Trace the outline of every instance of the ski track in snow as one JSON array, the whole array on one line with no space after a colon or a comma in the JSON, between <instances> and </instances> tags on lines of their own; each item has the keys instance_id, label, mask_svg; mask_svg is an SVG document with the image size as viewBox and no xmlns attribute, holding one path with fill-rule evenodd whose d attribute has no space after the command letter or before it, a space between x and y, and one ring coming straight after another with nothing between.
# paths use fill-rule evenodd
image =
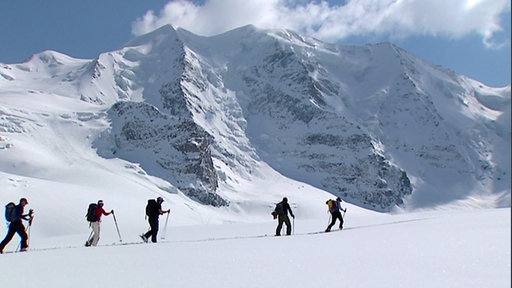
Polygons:
<instances>
[{"instance_id":1,"label":"ski track in snow","mask_svg":"<svg viewBox=\"0 0 512 288\"><path fill-rule=\"evenodd\" d=\"M276 237L265 233L275 231L276 222L223 224L219 225L168 226L168 234L155 245L130 240L139 236L128 228L120 231L128 240L90 247L56 244L64 242L58 237L45 238L38 233L32 235L34 249L28 252L0 255L0 287L31 287L46 288L65 287L84 288L98 283L111 287L186 287L191 288L208 286L228 288L241 287L295 287L314 288L332 285L333 279L346 287L453 287L457 288L510 287L511 256L510 249L511 221L510 208L484 210L438 211L391 215L380 214L352 215L345 217L345 229L325 233L318 230L325 228L325 219L295 220L297 232L293 235ZM100 244L118 238L114 225L104 225ZM89 234L84 231L79 235L62 238L77 244ZM22 279L8 275L19 275L20 270L24 275Z\"/></svg>"}]
</instances>

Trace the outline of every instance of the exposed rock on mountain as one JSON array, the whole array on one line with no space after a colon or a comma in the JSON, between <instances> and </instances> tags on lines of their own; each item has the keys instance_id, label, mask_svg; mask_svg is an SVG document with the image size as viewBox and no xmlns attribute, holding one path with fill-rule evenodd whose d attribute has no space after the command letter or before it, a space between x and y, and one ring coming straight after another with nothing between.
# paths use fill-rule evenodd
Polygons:
<instances>
[{"instance_id":1,"label":"exposed rock on mountain","mask_svg":"<svg viewBox=\"0 0 512 288\"><path fill-rule=\"evenodd\" d=\"M28 63L0 66L0 90L5 91L24 85L29 92L80 99L89 110L94 108L97 112L88 118L109 121L91 142L100 157L123 159L138 164L146 173L163 179L194 200L213 206L226 206L232 201L224 189L235 189L236 179L225 177L227 168L237 177L249 180L259 173L260 163L266 163L283 176L318 187L357 205L379 211L389 211L397 207L411 208L426 207L471 197L510 194L510 87L491 88L453 72L430 64L389 43L357 47L327 44L284 30L260 30L250 25L212 37L202 37L171 26L165 26L146 35L138 37L119 50L102 54L92 61L75 59L50 51L35 55ZM4 109L0 127L13 127L13 117ZM52 92L43 90L52 82Z\"/></svg>"}]
</instances>

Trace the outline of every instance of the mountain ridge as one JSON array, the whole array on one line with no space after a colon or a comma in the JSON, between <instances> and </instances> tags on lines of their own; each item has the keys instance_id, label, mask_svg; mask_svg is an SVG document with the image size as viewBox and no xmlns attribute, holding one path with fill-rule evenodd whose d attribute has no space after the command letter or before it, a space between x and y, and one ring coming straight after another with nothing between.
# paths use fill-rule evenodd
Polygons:
<instances>
[{"instance_id":1,"label":"mountain ridge","mask_svg":"<svg viewBox=\"0 0 512 288\"><path fill-rule=\"evenodd\" d=\"M30 83L31 70L22 67L34 61L46 59L48 67L70 67L61 74L47 71L47 79L58 79L51 91L43 91L45 87L35 85L42 94L72 95L88 105L102 125L91 139L91 145L102 158L120 158L137 164L149 174L165 180L189 197L201 203L217 206L229 206L231 196L226 187L236 187L236 177L251 179L263 161L283 176L318 187L357 205L377 211L390 211L396 208L421 208L471 197L510 194L510 143L510 121L506 122L506 106L510 107L510 88L493 89L451 71L434 66L390 43L361 46L346 46L324 43L287 30L263 30L249 25L216 36L204 37L168 25L134 39L118 50L105 53L90 61L68 58L59 62L48 50L26 63L0 66L0 90L8 91L10 84L24 78ZM17 68L25 73L12 73ZM494 154L505 155L495 160Z\"/></svg>"}]
</instances>

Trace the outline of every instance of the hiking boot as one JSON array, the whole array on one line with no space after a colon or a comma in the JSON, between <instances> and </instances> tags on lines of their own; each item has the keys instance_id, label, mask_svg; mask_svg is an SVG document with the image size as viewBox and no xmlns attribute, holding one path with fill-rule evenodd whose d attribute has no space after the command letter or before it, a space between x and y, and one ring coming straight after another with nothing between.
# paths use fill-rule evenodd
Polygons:
<instances>
[{"instance_id":1,"label":"hiking boot","mask_svg":"<svg viewBox=\"0 0 512 288\"><path fill-rule=\"evenodd\" d=\"M148 238L143 234L140 235L140 236L142 240L146 243L148 243Z\"/></svg>"},{"instance_id":2,"label":"hiking boot","mask_svg":"<svg viewBox=\"0 0 512 288\"><path fill-rule=\"evenodd\" d=\"M343 228L342 224L341 226L340 224L339 229L342 230Z\"/></svg>"},{"instance_id":3,"label":"hiking boot","mask_svg":"<svg viewBox=\"0 0 512 288\"><path fill-rule=\"evenodd\" d=\"M28 250L28 247L23 247L25 248L22 248L21 247L20 252L24 252Z\"/></svg>"},{"instance_id":4,"label":"hiking boot","mask_svg":"<svg viewBox=\"0 0 512 288\"><path fill-rule=\"evenodd\" d=\"M330 229L326 229L325 232L330 232Z\"/></svg>"}]
</instances>

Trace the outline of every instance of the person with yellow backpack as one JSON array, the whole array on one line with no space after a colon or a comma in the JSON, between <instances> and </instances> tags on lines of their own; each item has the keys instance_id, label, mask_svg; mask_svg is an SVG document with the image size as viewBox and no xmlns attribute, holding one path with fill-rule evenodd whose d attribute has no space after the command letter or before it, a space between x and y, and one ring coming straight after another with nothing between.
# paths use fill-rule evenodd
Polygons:
<instances>
[{"instance_id":1,"label":"person with yellow backpack","mask_svg":"<svg viewBox=\"0 0 512 288\"><path fill-rule=\"evenodd\" d=\"M338 197L334 200L330 199L326 201L327 206L328 204L329 211L331 214L331 222L328 226L325 232L330 232L332 227L333 226L334 226L337 219L340 221L339 228L341 230L343 229L343 225L344 221L342 216L340 210L346 212L347 208L343 209L341 205L342 200Z\"/></svg>"}]
</instances>

